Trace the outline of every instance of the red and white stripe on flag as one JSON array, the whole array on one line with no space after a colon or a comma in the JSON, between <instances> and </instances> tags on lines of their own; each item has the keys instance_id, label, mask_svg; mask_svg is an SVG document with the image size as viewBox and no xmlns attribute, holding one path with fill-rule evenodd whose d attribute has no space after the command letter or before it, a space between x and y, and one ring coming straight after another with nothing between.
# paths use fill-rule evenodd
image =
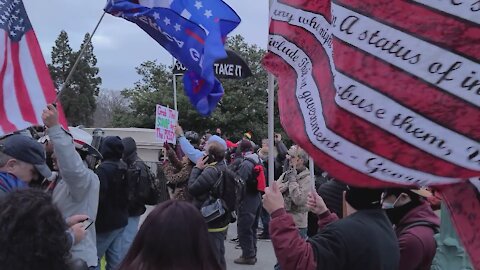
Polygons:
<instances>
[{"instance_id":1,"label":"red and white stripe on flag","mask_svg":"<svg viewBox=\"0 0 480 270\"><path fill-rule=\"evenodd\" d=\"M26 32L20 41L12 41L5 30L0 29L0 136L14 131L23 129L33 125L42 125L42 121L41 116L48 103L54 102L56 95L55 90L35 34L33 29ZM62 126L67 127L66 120L61 110L59 110Z\"/></svg>"},{"instance_id":2,"label":"red and white stripe on flag","mask_svg":"<svg viewBox=\"0 0 480 270\"><path fill-rule=\"evenodd\" d=\"M443 192L460 235L476 267L480 269L480 236L475 233L480 224L480 215L467 216L471 213L480 213L478 191L467 179L480 176L480 13L465 1L460 6L437 1L345 0L332 1L328 0L312 1L280 0L271 7L271 20L268 53L264 60L265 67L279 79L279 106L282 125L291 138L311 155L317 164L336 178L353 185L376 187L397 186L439 186ZM469 197L460 196L462 191Z\"/></svg>"}]
</instances>

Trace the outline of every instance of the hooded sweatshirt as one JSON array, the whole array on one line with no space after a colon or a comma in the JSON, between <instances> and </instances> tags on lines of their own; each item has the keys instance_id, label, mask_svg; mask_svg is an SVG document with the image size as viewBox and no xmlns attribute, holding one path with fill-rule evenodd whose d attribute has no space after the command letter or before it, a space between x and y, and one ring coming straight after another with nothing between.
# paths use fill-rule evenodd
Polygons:
<instances>
[{"instance_id":1,"label":"hooded sweatshirt","mask_svg":"<svg viewBox=\"0 0 480 270\"><path fill-rule=\"evenodd\" d=\"M122 138L122 142L124 147L123 160L129 168L133 164L139 168L140 168L140 177L148 177L148 171L149 169L142 159L139 158L137 154L137 148L136 143L134 139L130 137ZM133 198L128 203L128 208L129 216L139 216L145 213L146 209L144 202L140 200L137 196L132 196ZM130 193L136 187L132 186L129 186Z\"/></svg>"},{"instance_id":2,"label":"hooded sweatshirt","mask_svg":"<svg viewBox=\"0 0 480 270\"><path fill-rule=\"evenodd\" d=\"M60 179L54 189L52 196L53 202L60 210L64 218L79 214L85 214L94 220L97 216L99 194L99 181L97 175L91 170L87 166L75 149L73 139L58 125L49 128L47 131L54 148L54 152L56 156L59 169ZM97 265L96 233L96 226L90 226L86 233L85 238L80 242L71 248L72 258L84 260L90 268Z\"/></svg>"},{"instance_id":3,"label":"hooded sweatshirt","mask_svg":"<svg viewBox=\"0 0 480 270\"><path fill-rule=\"evenodd\" d=\"M431 264L436 251L436 243L434 237L435 232L432 227L421 225L423 226L406 227L410 224L417 222L427 222L438 228L440 221L438 216L433 211L427 202L423 202L422 204L414 208L405 215L400 221L395 230L399 242L400 250L400 270L425 270L430 269Z\"/></svg>"},{"instance_id":4,"label":"hooded sweatshirt","mask_svg":"<svg viewBox=\"0 0 480 270\"><path fill-rule=\"evenodd\" d=\"M100 193L97 220L96 222L97 228L97 232L102 233L109 232L126 226L128 222L128 188L125 176L127 165L121 160L124 149L121 139L117 137L110 136L105 138L101 148L101 154L105 158L96 171L100 181Z\"/></svg>"}]
</instances>

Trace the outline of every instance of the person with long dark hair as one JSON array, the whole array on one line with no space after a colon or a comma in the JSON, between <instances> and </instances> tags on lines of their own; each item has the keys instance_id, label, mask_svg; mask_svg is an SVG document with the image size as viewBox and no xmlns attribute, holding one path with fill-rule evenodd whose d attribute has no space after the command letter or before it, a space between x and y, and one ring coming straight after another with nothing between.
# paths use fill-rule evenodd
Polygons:
<instances>
[{"instance_id":1,"label":"person with long dark hair","mask_svg":"<svg viewBox=\"0 0 480 270\"><path fill-rule=\"evenodd\" d=\"M121 264L119 270L155 270L159 269L178 270L188 270L192 269L203 270L220 270L221 268L212 250L208 236L207 226L199 211L191 203L175 200L169 200L158 205L148 216L142 225L134 240L132 245L125 258Z\"/></svg>"},{"instance_id":2,"label":"person with long dark hair","mask_svg":"<svg viewBox=\"0 0 480 270\"><path fill-rule=\"evenodd\" d=\"M58 208L53 204L50 196L42 191L34 189L26 189L13 192L1 200L0 205L0 268L4 270L33 269L38 269L61 270L69 269L70 247L68 236L65 232L68 227Z\"/></svg>"}]
</instances>

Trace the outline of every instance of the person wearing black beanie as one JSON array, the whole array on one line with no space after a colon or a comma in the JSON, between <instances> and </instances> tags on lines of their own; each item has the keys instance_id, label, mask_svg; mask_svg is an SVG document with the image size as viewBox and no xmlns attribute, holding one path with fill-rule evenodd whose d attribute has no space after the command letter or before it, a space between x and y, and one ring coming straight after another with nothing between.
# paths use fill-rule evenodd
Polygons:
<instances>
[{"instance_id":1,"label":"person wearing black beanie","mask_svg":"<svg viewBox=\"0 0 480 270\"><path fill-rule=\"evenodd\" d=\"M307 240L302 239L298 234L292 217L285 212L283 200L277 186L273 185L265 190L263 201L265 209L271 214L270 231L271 240L281 268L285 270L299 269L306 270L388 270L397 270L399 266L400 253L396 237L391 224L381 206L381 198L382 190L352 187L348 187L345 196L347 217L340 219L327 208L322 198L315 192L310 192L307 204L311 212L318 215L320 228L317 234Z\"/></svg>"}]
</instances>

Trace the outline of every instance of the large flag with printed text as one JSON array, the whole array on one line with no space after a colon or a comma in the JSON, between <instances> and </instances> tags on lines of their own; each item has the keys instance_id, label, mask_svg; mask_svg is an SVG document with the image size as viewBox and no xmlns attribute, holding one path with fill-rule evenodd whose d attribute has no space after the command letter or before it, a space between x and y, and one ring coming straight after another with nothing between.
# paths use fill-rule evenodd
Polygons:
<instances>
[{"instance_id":1,"label":"large flag with printed text","mask_svg":"<svg viewBox=\"0 0 480 270\"><path fill-rule=\"evenodd\" d=\"M264 59L264 66L279 79L279 104L282 124L290 137L310 154L318 165L334 177L350 184L374 187L403 185L412 186L437 186L443 193L461 237L476 267L480 270L480 207L478 193L480 164L480 1L459 1L457 5L447 1L354 0L318 1L280 0L271 6L271 19L268 54Z\"/></svg>"},{"instance_id":2,"label":"large flag with printed text","mask_svg":"<svg viewBox=\"0 0 480 270\"><path fill-rule=\"evenodd\" d=\"M43 111L48 103L52 103L56 98L56 92L34 31L28 17L24 6L22 0L0 0L0 136L35 125L41 125L42 121L41 116ZM61 124L66 127L66 120L61 109L59 111Z\"/></svg>"},{"instance_id":3,"label":"large flag with printed text","mask_svg":"<svg viewBox=\"0 0 480 270\"><path fill-rule=\"evenodd\" d=\"M109 0L105 11L115 16L121 17L138 25L185 66L188 70L184 77L185 91L198 112L204 115L208 115L213 111L224 92L220 82L215 77L213 67L216 60L227 57L224 46L227 34L237 27L240 22L238 15L226 4L221 0L210 0L206 1L192 0Z\"/></svg>"}]
</instances>

